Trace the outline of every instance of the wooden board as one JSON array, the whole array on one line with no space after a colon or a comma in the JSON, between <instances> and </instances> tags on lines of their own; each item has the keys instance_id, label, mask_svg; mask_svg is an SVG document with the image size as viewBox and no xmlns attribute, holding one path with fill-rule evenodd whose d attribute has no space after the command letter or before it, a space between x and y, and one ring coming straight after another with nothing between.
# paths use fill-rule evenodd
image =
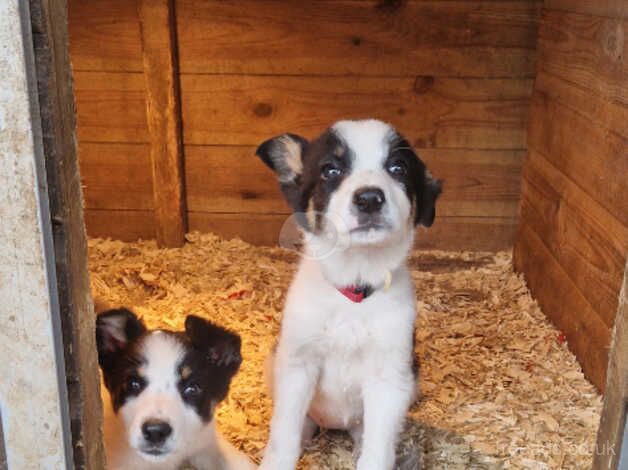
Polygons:
<instances>
[{"instance_id":1,"label":"wooden board","mask_svg":"<svg viewBox=\"0 0 628 470\"><path fill-rule=\"evenodd\" d=\"M136 0L68 0L68 22L70 41L70 52L74 71L102 71L119 72L124 71L143 72L142 63L140 31Z\"/></svg>"},{"instance_id":2,"label":"wooden board","mask_svg":"<svg viewBox=\"0 0 628 470\"><path fill-rule=\"evenodd\" d=\"M211 212L288 213L289 209L280 192L274 174L254 155L255 147L243 146L186 146L186 176L189 210L199 212ZM447 216L516 217L519 196L522 151L495 151L426 149L420 155L435 176L444 180L445 190L438 204L438 213Z\"/></svg>"},{"instance_id":3,"label":"wooden board","mask_svg":"<svg viewBox=\"0 0 628 470\"><path fill-rule=\"evenodd\" d=\"M288 131L311 137L319 134L334 121L344 118L358 119L376 116L393 123L416 147L508 149L525 149L525 129L527 121L528 97L532 82L526 79L445 79L430 77L407 78L327 77L323 81L315 77L286 77L205 75L185 75L181 77L184 132L184 143L197 145L218 144L257 145L271 136Z\"/></svg>"},{"instance_id":4,"label":"wooden board","mask_svg":"<svg viewBox=\"0 0 628 470\"><path fill-rule=\"evenodd\" d=\"M549 9L570 12L575 12L604 17L628 19L628 4L623 0L545 0L545 7Z\"/></svg>"},{"instance_id":5,"label":"wooden board","mask_svg":"<svg viewBox=\"0 0 628 470\"><path fill-rule=\"evenodd\" d=\"M484 217L437 217L435 223L430 229L418 228L416 246L425 249L442 249L446 247L451 250L490 251L506 250L512 247L517 220L510 218ZM287 219L287 214L228 213L188 212L189 229L204 232L213 232L225 238L240 238L252 244L274 246L278 244L280 231ZM109 237L126 241L154 238L154 219L151 211L141 210L102 210L88 209L84 212L88 235L94 237Z\"/></svg>"},{"instance_id":6,"label":"wooden board","mask_svg":"<svg viewBox=\"0 0 628 470\"><path fill-rule=\"evenodd\" d=\"M576 354L585 374L599 389L603 390L605 385L607 358L610 341L610 330L599 317L561 266L552 255L539 236L524 221L518 229L517 240L513 253L515 268L518 272L523 272L528 285L543 311L560 330L566 335L569 348Z\"/></svg>"},{"instance_id":7,"label":"wooden board","mask_svg":"<svg viewBox=\"0 0 628 470\"><path fill-rule=\"evenodd\" d=\"M512 246L515 226L515 220L507 218L455 217L437 217L435 223L430 229L418 228L416 247L427 249L440 249L444 246L452 250L496 251L506 249ZM252 213L248 214L238 213L237 214L189 212L190 229L205 232L209 231L214 232L226 238L238 237L253 244L274 246L278 244L279 236L282 226L286 223L287 215L283 214L262 214Z\"/></svg>"},{"instance_id":8,"label":"wooden board","mask_svg":"<svg viewBox=\"0 0 628 470\"><path fill-rule=\"evenodd\" d=\"M597 440L596 449L606 449L606 452L599 451L594 454L593 470L622 469L620 459L626 460L626 445L624 432L625 426L626 403L628 403L628 264L627 262L624 277L623 286L619 296L619 303L610 354L604 403ZM623 438L623 450L619 451L622 447ZM609 452L612 448L613 452Z\"/></svg>"},{"instance_id":9,"label":"wooden board","mask_svg":"<svg viewBox=\"0 0 628 470\"><path fill-rule=\"evenodd\" d=\"M79 148L79 155L85 207L89 209L153 209L152 179L149 154L150 149L148 144L92 143L81 142Z\"/></svg>"},{"instance_id":10,"label":"wooden board","mask_svg":"<svg viewBox=\"0 0 628 470\"><path fill-rule=\"evenodd\" d=\"M271 174L257 161L229 172L222 159L251 157L251 150L267 137L290 130L313 138L338 118L378 117L390 121L408 136L436 175L445 179L446 190L439 206L439 215L473 219L480 217L499 220L498 241L512 238L511 218L516 215L522 152L525 148L528 105L534 71L536 32L542 1L416 1L383 3L375 0L302 2L260 1L233 2L176 0L181 80L187 184L190 211L211 214L280 214L288 212ZM96 4L83 0L70 0L72 52L76 73L76 92L86 200L89 209L150 211L154 206L149 197L152 187L141 167L147 159L140 144L149 143L141 52L137 0L104 0ZM143 231L129 222L131 239ZM468 240L473 243L495 246L487 229L488 242Z\"/></svg>"},{"instance_id":11,"label":"wooden board","mask_svg":"<svg viewBox=\"0 0 628 470\"><path fill-rule=\"evenodd\" d=\"M77 111L78 131L78 137L81 142L105 142L148 143L149 139L146 116L145 87L145 81L142 73L75 72L74 77L74 87Z\"/></svg>"},{"instance_id":12,"label":"wooden board","mask_svg":"<svg viewBox=\"0 0 628 470\"><path fill-rule=\"evenodd\" d=\"M465 2L461 1L409 2L349 1L317 2L255 1L224 2L200 0L178 0L177 13L182 73L280 74L289 75L426 75L480 77L511 77L534 76L534 52L540 2Z\"/></svg>"},{"instance_id":13,"label":"wooden board","mask_svg":"<svg viewBox=\"0 0 628 470\"><path fill-rule=\"evenodd\" d=\"M174 7L174 0L139 0L139 14L141 26L144 72L146 83L146 112L149 130L151 163L152 171L156 238L159 246L172 247L179 247L184 244L187 224L183 175L183 152L179 92L178 69L176 50Z\"/></svg>"},{"instance_id":14,"label":"wooden board","mask_svg":"<svg viewBox=\"0 0 628 470\"><path fill-rule=\"evenodd\" d=\"M589 196L554 167L541 154L531 153L526 165L522 192L521 219L538 234L548 249L595 311L608 327L612 327L617 307L617 293L620 289L628 245L628 229L621 224Z\"/></svg>"},{"instance_id":15,"label":"wooden board","mask_svg":"<svg viewBox=\"0 0 628 470\"><path fill-rule=\"evenodd\" d=\"M86 227L88 236L95 237L111 238L126 241L134 241L140 239L154 239L155 235L154 218L153 211L149 210L112 210L86 209L84 214Z\"/></svg>"},{"instance_id":16,"label":"wooden board","mask_svg":"<svg viewBox=\"0 0 628 470\"><path fill-rule=\"evenodd\" d=\"M62 400L60 405L62 412L67 413L65 435L71 434L72 457L66 461L67 468L78 470L101 470L105 468L102 426L102 416L94 315L87 262L87 249L76 137L76 119L69 49L67 6L64 0L32 0L22 5L23 12L30 10L31 29L35 46L36 82L37 109L31 117L40 121L37 125L41 134L35 140L42 138L45 180L37 180L40 201L45 210L40 210L40 223L45 226L52 223L52 233L42 236L44 252L41 256L48 263L46 281L30 292L27 285L20 286L15 280L26 277L36 280L27 270L8 284L17 292L17 298L34 297L37 291L50 292L53 318L39 326L36 316L26 316L23 308L16 310L21 327L30 331L26 341L3 326L5 338L13 337L16 349L36 360L37 351L28 352L28 344L38 335L29 330L45 331L58 329L54 343L57 367L65 367L65 374L56 370L57 380L65 378L65 383L57 383ZM45 405L54 403L54 394L47 393L41 402L37 402L33 387L40 393L45 389L41 376L45 372L37 369L47 366L43 360L35 367L3 353L3 361L10 363L13 369L21 369L33 378L33 385L16 375L11 379L21 381L15 390L28 390L30 413L47 436L58 432L45 413ZM34 436L33 443L43 449L51 447L25 420L17 425ZM44 461L29 460L24 467L57 467L49 455ZM36 265L16 254L15 260L19 260L19 272ZM28 210L24 210L18 223L24 232L30 231L26 225ZM17 411L8 404L3 390L2 407L15 417ZM19 194L27 206L34 206L26 192L8 191L14 194ZM25 163L26 156L16 147L13 152ZM5 231L14 232L4 214ZM16 428L11 425L6 431L15 435ZM42 344L38 347L40 355L46 351ZM10 118L19 122L18 112ZM9 449L10 453L20 453L13 449ZM41 154L35 149L36 159Z\"/></svg>"},{"instance_id":17,"label":"wooden board","mask_svg":"<svg viewBox=\"0 0 628 470\"><path fill-rule=\"evenodd\" d=\"M529 132L529 142L530 148L548 157L556 168L564 173L622 223L628 226L628 199L626 195L627 187L628 161L626 157L627 139L612 131L603 128L579 113L550 99L540 91L535 91L532 99Z\"/></svg>"},{"instance_id":18,"label":"wooden board","mask_svg":"<svg viewBox=\"0 0 628 470\"><path fill-rule=\"evenodd\" d=\"M625 59L625 52L628 48L628 20L623 20L547 10L543 14L539 35L539 45L538 60L540 69L566 80L571 83L593 92L613 102L628 105L628 86L626 78L628 74L628 63Z\"/></svg>"},{"instance_id":19,"label":"wooden board","mask_svg":"<svg viewBox=\"0 0 628 470\"><path fill-rule=\"evenodd\" d=\"M603 97L589 89L581 87L568 81L539 69L535 82L535 89L554 101L562 105L575 110L598 126L615 132L624 138L628 138L628 107L619 103L611 101L607 98Z\"/></svg>"},{"instance_id":20,"label":"wooden board","mask_svg":"<svg viewBox=\"0 0 628 470\"><path fill-rule=\"evenodd\" d=\"M618 292L628 249L628 178L628 137L628 88L625 56L627 23L613 0L589 1L546 0L539 32L538 74L531 102L528 139L529 157L524 161L520 228L515 245L515 267L524 274L531 290L545 312L565 333L571 348L582 365L586 376L602 390L608 344L608 328L613 325Z\"/></svg>"}]
</instances>

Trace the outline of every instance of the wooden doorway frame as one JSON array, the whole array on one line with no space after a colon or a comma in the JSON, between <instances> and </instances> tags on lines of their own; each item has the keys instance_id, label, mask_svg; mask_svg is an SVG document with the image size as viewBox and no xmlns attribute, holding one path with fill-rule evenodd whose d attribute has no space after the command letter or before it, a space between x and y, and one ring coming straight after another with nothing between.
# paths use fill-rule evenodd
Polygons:
<instances>
[{"instance_id":1,"label":"wooden doorway frame","mask_svg":"<svg viewBox=\"0 0 628 470\"><path fill-rule=\"evenodd\" d=\"M87 266L87 250L75 135L76 123L72 77L68 53L67 6L65 0L7 0L0 5L0 41L8 46L2 50L4 63L0 65L6 89L0 96L0 132L7 132L0 139L0 181L4 190L0 195L4 225L0 233L0 279L11 280L0 287L5 299L0 326L7 339L0 346L2 381L0 385L0 468L104 469L104 457L101 428L102 417L97 356L95 344L95 322Z\"/></svg>"}]
</instances>

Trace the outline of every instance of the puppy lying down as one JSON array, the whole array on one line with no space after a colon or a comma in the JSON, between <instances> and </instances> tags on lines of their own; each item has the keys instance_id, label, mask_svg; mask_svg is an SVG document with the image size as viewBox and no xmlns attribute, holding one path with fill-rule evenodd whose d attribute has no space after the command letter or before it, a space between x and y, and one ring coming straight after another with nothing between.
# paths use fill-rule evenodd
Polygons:
<instances>
[{"instance_id":1,"label":"puppy lying down","mask_svg":"<svg viewBox=\"0 0 628 470\"><path fill-rule=\"evenodd\" d=\"M234 448L218 434L213 417L217 404L227 396L230 382L241 363L240 336L191 314L185 320L185 331L148 330L132 311L122 308L101 312L97 318L97 348L104 381L103 393L105 446L109 470L175 470L186 462L199 470L247 470L255 468L248 458Z\"/></svg>"}]
</instances>

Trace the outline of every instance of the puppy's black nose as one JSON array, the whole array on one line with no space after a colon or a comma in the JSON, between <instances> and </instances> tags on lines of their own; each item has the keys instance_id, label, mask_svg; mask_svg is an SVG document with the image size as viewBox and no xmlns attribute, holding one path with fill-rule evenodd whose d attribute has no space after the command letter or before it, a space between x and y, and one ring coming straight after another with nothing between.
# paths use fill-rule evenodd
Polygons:
<instances>
[{"instance_id":1,"label":"puppy's black nose","mask_svg":"<svg viewBox=\"0 0 628 470\"><path fill-rule=\"evenodd\" d=\"M361 212L370 214L381 210L381 208L385 201L385 197L383 191L376 187L364 187L359 189L354 193L353 202Z\"/></svg>"},{"instance_id":2,"label":"puppy's black nose","mask_svg":"<svg viewBox=\"0 0 628 470\"><path fill-rule=\"evenodd\" d=\"M142 432L144 437L146 441L156 445L163 444L168 437L172 433L172 429L170 425L166 422L158 420L148 420L142 424Z\"/></svg>"}]
</instances>

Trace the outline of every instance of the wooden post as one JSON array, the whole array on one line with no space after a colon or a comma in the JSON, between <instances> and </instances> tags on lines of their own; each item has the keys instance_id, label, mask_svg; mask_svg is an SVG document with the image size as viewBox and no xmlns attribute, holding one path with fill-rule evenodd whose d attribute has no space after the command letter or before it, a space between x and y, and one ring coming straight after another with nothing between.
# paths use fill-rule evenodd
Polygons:
<instances>
[{"instance_id":1,"label":"wooden post","mask_svg":"<svg viewBox=\"0 0 628 470\"><path fill-rule=\"evenodd\" d=\"M35 71L40 117L38 124L41 128L45 178L47 185L47 202L53 242L51 257L55 260L56 294L54 301L58 304L65 370L65 384L71 423L72 445L72 468L78 470L96 470L104 468L104 456L101 427L102 415L95 335L95 320L91 298L87 262L87 246L83 213L83 205L76 144L76 121L71 67L68 51L67 4L65 0L30 0L31 29L34 40Z\"/></svg>"},{"instance_id":2,"label":"wooden post","mask_svg":"<svg viewBox=\"0 0 628 470\"><path fill-rule=\"evenodd\" d=\"M174 0L139 0L138 7L141 29L144 74L146 81L147 118L151 142L151 156L153 180L154 207L157 243L161 246L174 247L183 245L187 226L183 174L183 153L176 43L174 7Z\"/></svg>"},{"instance_id":3,"label":"wooden post","mask_svg":"<svg viewBox=\"0 0 628 470\"><path fill-rule=\"evenodd\" d=\"M593 466L593 470L607 470L623 468L619 463L621 458L626 459L628 455L622 455L626 450L622 449L622 441L626 424L626 408L628 404L628 262L625 269L623 286L620 295L608 368L603 410L598 433Z\"/></svg>"}]
</instances>

